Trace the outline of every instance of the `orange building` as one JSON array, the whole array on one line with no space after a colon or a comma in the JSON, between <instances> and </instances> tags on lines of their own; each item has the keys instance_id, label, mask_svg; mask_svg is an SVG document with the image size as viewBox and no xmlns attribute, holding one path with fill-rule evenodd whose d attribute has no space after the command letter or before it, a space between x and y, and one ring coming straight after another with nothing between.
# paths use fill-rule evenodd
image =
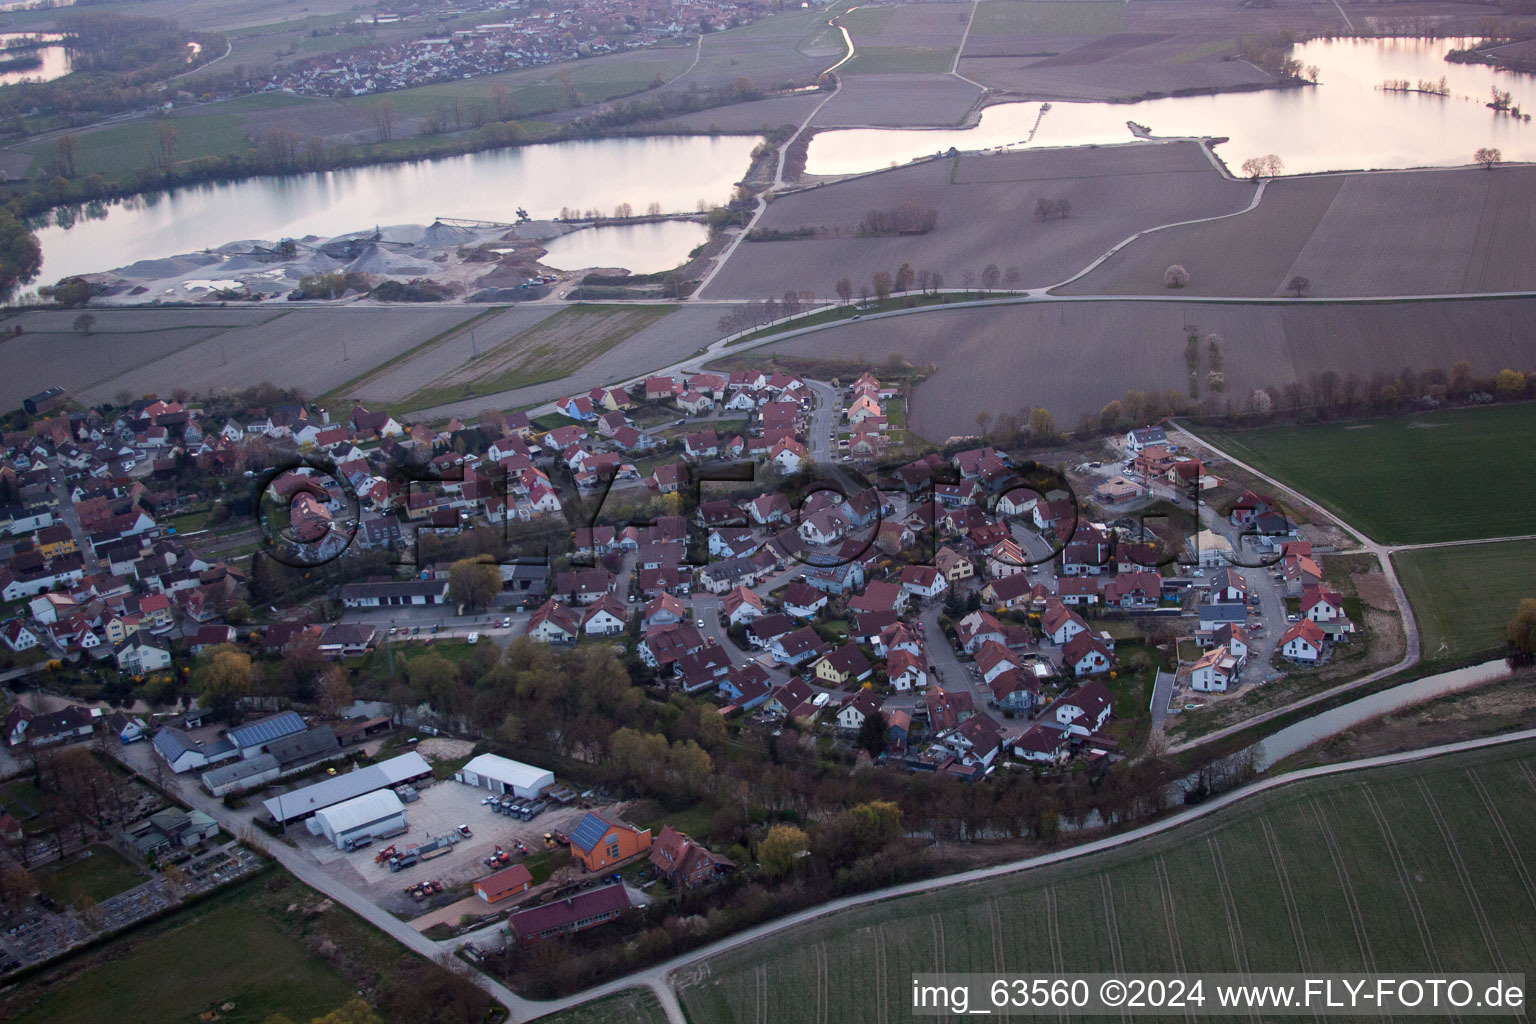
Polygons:
<instances>
[{"instance_id":1,"label":"orange building","mask_svg":"<svg viewBox=\"0 0 1536 1024\"><path fill-rule=\"evenodd\" d=\"M648 852L653 844L650 829L642 830L626 822L612 822L593 812L589 812L572 832L570 837L572 855L589 871L598 871L606 869Z\"/></svg>"},{"instance_id":2,"label":"orange building","mask_svg":"<svg viewBox=\"0 0 1536 1024\"><path fill-rule=\"evenodd\" d=\"M514 895L526 892L532 884L531 872L522 864L515 864L475 882L473 887L477 896L487 903L493 904Z\"/></svg>"}]
</instances>

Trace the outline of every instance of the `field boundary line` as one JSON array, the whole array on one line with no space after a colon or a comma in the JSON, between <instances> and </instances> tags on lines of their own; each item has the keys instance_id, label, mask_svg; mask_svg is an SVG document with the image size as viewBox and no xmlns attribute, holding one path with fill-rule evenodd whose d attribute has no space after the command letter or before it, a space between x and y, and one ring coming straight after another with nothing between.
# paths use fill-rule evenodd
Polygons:
<instances>
[{"instance_id":1,"label":"field boundary line","mask_svg":"<svg viewBox=\"0 0 1536 1024\"><path fill-rule=\"evenodd\" d=\"M1519 849L1486 789L1484 784L1474 769L1468 768L1467 774L1486 809L1494 826L1507 850L1533 909L1536 910L1536 889Z\"/></svg>"},{"instance_id":2,"label":"field boundary line","mask_svg":"<svg viewBox=\"0 0 1536 1024\"><path fill-rule=\"evenodd\" d=\"M891 1007L888 1002L891 997L891 968L885 959L885 926L878 924L874 927L874 986L879 997L874 1005L874 1018L877 1024L888 1024L891 1019Z\"/></svg>"},{"instance_id":3,"label":"field boundary line","mask_svg":"<svg viewBox=\"0 0 1536 1024\"><path fill-rule=\"evenodd\" d=\"M988 897L987 904L989 931L992 942L994 969L999 973L1005 973L1004 941L1002 920L996 897Z\"/></svg>"},{"instance_id":4,"label":"field boundary line","mask_svg":"<svg viewBox=\"0 0 1536 1024\"><path fill-rule=\"evenodd\" d=\"M1048 293L1074 283L1089 274L1132 243L1147 235L1175 228L1227 219L1245 214L1257 209L1265 191L1268 181L1259 181L1248 207L1233 212L1160 225L1142 230L1122 240L1069 278L1041 290ZM1195 140L1203 151L1207 148L1202 141Z\"/></svg>"},{"instance_id":5,"label":"field boundary line","mask_svg":"<svg viewBox=\"0 0 1536 1024\"><path fill-rule=\"evenodd\" d=\"M1519 770L1533 791L1536 792L1536 775L1533 775L1530 769L1526 763L1522 761L1518 763Z\"/></svg>"},{"instance_id":6,"label":"field boundary line","mask_svg":"<svg viewBox=\"0 0 1536 1024\"><path fill-rule=\"evenodd\" d=\"M1312 798L1308 802L1319 829L1342 890L1352 927L1355 933L1365 969L1371 972L1376 972L1375 958L1366 933L1363 914L1334 832L1316 798Z\"/></svg>"},{"instance_id":7,"label":"field boundary line","mask_svg":"<svg viewBox=\"0 0 1536 1024\"><path fill-rule=\"evenodd\" d=\"M1160 855L1154 859L1154 870L1158 883L1163 909L1165 927L1167 931L1175 972L1184 973L1186 968L1177 922L1177 914L1165 857Z\"/></svg>"},{"instance_id":8,"label":"field boundary line","mask_svg":"<svg viewBox=\"0 0 1536 1024\"><path fill-rule=\"evenodd\" d=\"M1412 888L1407 869L1389 822L1369 788L1362 785L1358 787L1377 825L1388 851L1388 855L1398 879L1427 958L1434 969L1440 970L1440 960L1418 899Z\"/></svg>"},{"instance_id":9,"label":"field boundary line","mask_svg":"<svg viewBox=\"0 0 1536 1024\"><path fill-rule=\"evenodd\" d=\"M1416 781L1417 787L1427 806L1473 911L1474 917L1492 962L1502 971L1508 969L1499 949L1499 944L1474 886L1463 856L1452 832L1434 795L1421 778Z\"/></svg>"},{"instance_id":10,"label":"field boundary line","mask_svg":"<svg viewBox=\"0 0 1536 1024\"><path fill-rule=\"evenodd\" d=\"M1310 970L1310 953L1299 911L1299 907L1282 854L1270 823L1266 820L1260 820L1261 831L1281 889L1282 898L1291 927L1301 970L1305 972Z\"/></svg>"},{"instance_id":11,"label":"field boundary line","mask_svg":"<svg viewBox=\"0 0 1536 1024\"><path fill-rule=\"evenodd\" d=\"M1114 902L1113 889L1109 875L1106 873L1099 876L1102 900L1108 936L1113 971L1117 974L1125 973L1125 960ZM1126 1008L1122 1007L1120 1014L1122 1021L1129 1021Z\"/></svg>"},{"instance_id":12,"label":"field boundary line","mask_svg":"<svg viewBox=\"0 0 1536 1024\"><path fill-rule=\"evenodd\" d=\"M1212 857L1214 873L1223 903L1223 908L1226 915L1230 942L1236 970L1242 973L1248 973L1246 950L1246 944L1243 938L1240 918L1227 874L1217 838L1213 835L1207 837L1207 844Z\"/></svg>"}]
</instances>

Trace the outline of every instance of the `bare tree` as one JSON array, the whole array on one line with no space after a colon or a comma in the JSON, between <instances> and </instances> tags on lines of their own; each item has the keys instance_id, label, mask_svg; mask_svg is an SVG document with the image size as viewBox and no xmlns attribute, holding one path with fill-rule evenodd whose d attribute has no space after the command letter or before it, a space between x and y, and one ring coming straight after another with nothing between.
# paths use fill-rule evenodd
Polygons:
<instances>
[{"instance_id":1,"label":"bare tree","mask_svg":"<svg viewBox=\"0 0 1536 1024\"><path fill-rule=\"evenodd\" d=\"M1023 278L1020 269L1017 265L1011 265L1004 271L1003 282L1005 287L1011 290L1017 290L1021 287Z\"/></svg>"},{"instance_id":2,"label":"bare tree","mask_svg":"<svg viewBox=\"0 0 1536 1024\"><path fill-rule=\"evenodd\" d=\"M1295 275L1287 282L1286 289L1292 293L1294 297L1300 298L1310 287L1310 281L1307 277L1300 275Z\"/></svg>"},{"instance_id":3,"label":"bare tree","mask_svg":"<svg viewBox=\"0 0 1536 1024\"><path fill-rule=\"evenodd\" d=\"M1164 275L1164 284L1170 288L1184 288L1189 282L1190 276L1187 270L1180 264L1175 264L1168 267Z\"/></svg>"},{"instance_id":4,"label":"bare tree","mask_svg":"<svg viewBox=\"0 0 1536 1024\"><path fill-rule=\"evenodd\" d=\"M385 98L373 104L370 108L370 114L380 142L390 141L393 137L395 108L392 100Z\"/></svg>"},{"instance_id":5,"label":"bare tree","mask_svg":"<svg viewBox=\"0 0 1536 1024\"><path fill-rule=\"evenodd\" d=\"M891 273L882 270L875 273L873 277L873 289L878 299L882 304L888 300L892 291L893 281Z\"/></svg>"},{"instance_id":6,"label":"bare tree","mask_svg":"<svg viewBox=\"0 0 1536 1024\"><path fill-rule=\"evenodd\" d=\"M1001 270L995 263L989 263L983 269L981 275L981 282L984 290L990 292L995 290L1000 282Z\"/></svg>"},{"instance_id":7,"label":"bare tree","mask_svg":"<svg viewBox=\"0 0 1536 1024\"><path fill-rule=\"evenodd\" d=\"M851 300L853 293L853 286L851 280L846 277L842 277L836 283L835 288L836 292L843 304L847 304Z\"/></svg>"},{"instance_id":8,"label":"bare tree","mask_svg":"<svg viewBox=\"0 0 1536 1024\"><path fill-rule=\"evenodd\" d=\"M1475 162L1483 165L1487 170L1491 170L1502 161L1502 154L1500 148L1488 147L1482 147L1477 149L1474 155Z\"/></svg>"},{"instance_id":9,"label":"bare tree","mask_svg":"<svg viewBox=\"0 0 1536 1024\"><path fill-rule=\"evenodd\" d=\"M96 322L94 315L90 313L82 313L77 316L73 322L73 328L82 335L89 336Z\"/></svg>"}]
</instances>

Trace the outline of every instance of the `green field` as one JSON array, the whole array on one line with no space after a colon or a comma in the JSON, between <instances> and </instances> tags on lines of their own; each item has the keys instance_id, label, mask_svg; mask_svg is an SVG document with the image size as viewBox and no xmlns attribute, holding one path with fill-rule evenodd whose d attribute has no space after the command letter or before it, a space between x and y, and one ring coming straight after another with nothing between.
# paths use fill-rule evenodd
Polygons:
<instances>
[{"instance_id":1,"label":"green field","mask_svg":"<svg viewBox=\"0 0 1536 1024\"><path fill-rule=\"evenodd\" d=\"M1536 534L1536 450L1528 441L1536 432L1536 405L1523 404L1441 412L1376 421L1224 431L1200 427L1195 432L1224 450L1321 503L1378 542L1400 544Z\"/></svg>"},{"instance_id":2,"label":"green field","mask_svg":"<svg viewBox=\"0 0 1536 1024\"><path fill-rule=\"evenodd\" d=\"M78 904L82 898L91 903L97 903L149 880L109 846L99 845L91 848L91 857L79 858L77 854L65 865L40 870L36 873L37 881L44 892L61 904Z\"/></svg>"},{"instance_id":3,"label":"green field","mask_svg":"<svg viewBox=\"0 0 1536 1024\"><path fill-rule=\"evenodd\" d=\"M220 1017L225 1024L257 1024L279 1011L294 1020L308 1020L338 1007L352 995L352 985L261 912L225 898L209 906L180 913L165 928L120 941L115 947L121 955L96 960L65 984L37 984L38 1000L11 1019L17 1024L119 1024L125 1021L196 1021L199 1013L218 1003L233 1002L236 1008Z\"/></svg>"},{"instance_id":4,"label":"green field","mask_svg":"<svg viewBox=\"0 0 1536 1024\"><path fill-rule=\"evenodd\" d=\"M1536 596L1536 542L1512 542L1399 552L1393 556L1394 565L1414 609L1420 630L1423 657L1427 660L1453 660L1481 653L1500 654L1505 650L1505 626L1521 599Z\"/></svg>"},{"instance_id":5,"label":"green field","mask_svg":"<svg viewBox=\"0 0 1536 1024\"><path fill-rule=\"evenodd\" d=\"M667 1017L656 996L648 989L628 989L615 995L581 1005L567 1011L539 1019L545 1024L609 1024L622 1021L626 1024L665 1024Z\"/></svg>"},{"instance_id":6,"label":"green field","mask_svg":"<svg viewBox=\"0 0 1536 1024\"><path fill-rule=\"evenodd\" d=\"M971 35L1040 34L1092 35L1119 32L1123 21L1125 5L1116 0L999 0L986 0L977 7L971 26Z\"/></svg>"},{"instance_id":7,"label":"green field","mask_svg":"<svg viewBox=\"0 0 1536 1024\"><path fill-rule=\"evenodd\" d=\"M1524 743L1420 763L1305 781L1140 843L1014 876L858 908L751 944L686 972L680 995L691 1020L727 1024L767 1021L921 1021L908 1008L914 972L1058 972L1526 971L1536 959L1536 891L1529 878L1536 842L1536 744ZM1207 1009L1200 1020L1228 1019Z\"/></svg>"}]
</instances>

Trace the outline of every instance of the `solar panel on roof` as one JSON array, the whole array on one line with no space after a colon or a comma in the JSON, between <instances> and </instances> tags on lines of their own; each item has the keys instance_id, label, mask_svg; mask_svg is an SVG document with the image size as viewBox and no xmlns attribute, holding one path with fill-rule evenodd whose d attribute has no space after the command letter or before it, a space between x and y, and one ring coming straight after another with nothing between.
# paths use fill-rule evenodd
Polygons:
<instances>
[{"instance_id":1,"label":"solar panel on roof","mask_svg":"<svg viewBox=\"0 0 1536 1024\"><path fill-rule=\"evenodd\" d=\"M590 853L610 827L608 823L593 812L589 812L570 835L571 843Z\"/></svg>"}]
</instances>

